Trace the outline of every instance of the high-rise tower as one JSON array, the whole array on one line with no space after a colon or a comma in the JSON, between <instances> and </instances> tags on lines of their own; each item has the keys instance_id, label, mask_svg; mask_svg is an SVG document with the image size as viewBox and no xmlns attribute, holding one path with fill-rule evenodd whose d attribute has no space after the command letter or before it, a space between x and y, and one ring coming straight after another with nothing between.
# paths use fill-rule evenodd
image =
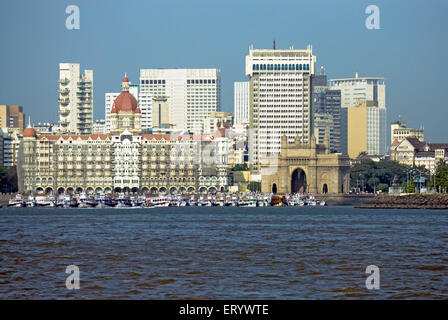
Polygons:
<instances>
[{"instance_id":1,"label":"high-rise tower","mask_svg":"<svg viewBox=\"0 0 448 320\"><path fill-rule=\"evenodd\" d=\"M80 74L80 65L75 63L61 63L59 66L59 111L61 131L68 133L83 134L91 134L93 125L93 70L85 70L84 74Z\"/></svg>"},{"instance_id":2,"label":"high-rise tower","mask_svg":"<svg viewBox=\"0 0 448 320\"><path fill-rule=\"evenodd\" d=\"M249 148L250 160L254 171L259 171L259 167L264 156L276 155L280 153L281 147L281 136L286 135L288 141L292 142L297 138L303 143L309 143L311 136L311 77L314 73L316 58L312 53L312 48L310 44L305 50L296 50L292 48L286 50L274 49L256 49L250 48L249 54L246 58L246 74L249 78L250 93L249 110L251 132Z\"/></svg>"}]
</instances>

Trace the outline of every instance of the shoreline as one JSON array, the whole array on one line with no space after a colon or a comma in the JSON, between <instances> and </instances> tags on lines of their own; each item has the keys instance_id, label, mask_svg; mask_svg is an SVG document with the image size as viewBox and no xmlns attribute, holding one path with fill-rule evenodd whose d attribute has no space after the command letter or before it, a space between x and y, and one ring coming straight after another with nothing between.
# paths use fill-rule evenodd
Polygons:
<instances>
[{"instance_id":1,"label":"shoreline","mask_svg":"<svg viewBox=\"0 0 448 320\"><path fill-rule=\"evenodd\" d=\"M379 195L369 201L358 206L355 208L366 209L425 209L448 210L448 194L411 194L409 195L396 196L388 195Z\"/></svg>"}]
</instances>

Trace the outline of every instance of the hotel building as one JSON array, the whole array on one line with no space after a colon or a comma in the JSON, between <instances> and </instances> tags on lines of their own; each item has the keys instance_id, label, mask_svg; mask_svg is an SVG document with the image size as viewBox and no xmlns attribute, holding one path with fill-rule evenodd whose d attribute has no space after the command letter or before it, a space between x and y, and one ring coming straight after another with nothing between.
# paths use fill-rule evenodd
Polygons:
<instances>
[{"instance_id":1,"label":"hotel building","mask_svg":"<svg viewBox=\"0 0 448 320\"><path fill-rule=\"evenodd\" d=\"M311 87L311 77L314 73L316 58L312 53L312 48L309 44L306 50L296 50L292 48L286 50L256 49L250 47L249 54L246 58L246 74L249 78L250 98L249 103L250 107L249 114L251 132L249 138L249 147L250 161L253 172L259 172L261 162L265 156L278 156L281 150L281 136L286 135L288 142L293 142L298 137L302 143L309 143L312 132Z\"/></svg>"},{"instance_id":2,"label":"hotel building","mask_svg":"<svg viewBox=\"0 0 448 320\"><path fill-rule=\"evenodd\" d=\"M110 130L110 114L112 107L113 103L120 93L121 92L114 92L112 93L105 93L105 120L106 132L108 133ZM139 86L137 85L130 84L129 88L129 92L138 100L139 94ZM148 117L148 112L144 115L142 111L142 128L146 128L147 129L151 127L151 125L145 122ZM149 115L150 117L150 113L149 111Z\"/></svg>"},{"instance_id":3,"label":"hotel building","mask_svg":"<svg viewBox=\"0 0 448 320\"><path fill-rule=\"evenodd\" d=\"M25 130L21 144L18 171L20 192L72 193L76 192L97 193L124 192L139 192L155 194L162 193L211 193L228 190L227 163L223 153L225 149L225 137L209 135L206 136L153 134L141 133L141 110L135 97L129 92L130 84L126 76L122 83L123 90L112 105L110 118L111 128L109 134L71 135L42 135L29 125Z\"/></svg>"},{"instance_id":4,"label":"hotel building","mask_svg":"<svg viewBox=\"0 0 448 320\"><path fill-rule=\"evenodd\" d=\"M167 97L170 112L169 119L175 128L191 130L197 134L203 133L203 120L212 112L221 110L221 82L219 69L140 69L140 86L139 101L142 113L142 128L149 128L152 122L151 118L152 104L153 98L162 97Z\"/></svg>"},{"instance_id":5,"label":"hotel building","mask_svg":"<svg viewBox=\"0 0 448 320\"><path fill-rule=\"evenodd\" d=\"M80 65L76 63L61 63L59 66L59 123L61 128L61 132L66 133L85 135L92 133L93 121L93 70L85 70L83 75L80 72Z\"/></svg>"}]
</instances>

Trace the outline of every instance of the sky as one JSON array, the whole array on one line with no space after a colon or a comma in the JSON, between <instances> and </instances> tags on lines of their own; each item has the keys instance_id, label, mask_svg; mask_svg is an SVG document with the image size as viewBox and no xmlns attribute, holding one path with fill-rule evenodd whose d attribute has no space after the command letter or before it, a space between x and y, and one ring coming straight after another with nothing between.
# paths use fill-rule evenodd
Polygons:
<instances>
[{"instance_id":1,"label":"sky","mask_svg":"<svg viewBox=\"0 0 448 320\"><path fill-rule=\"evenodd\" d=\"M448 0L333 1L233 0L119 0L69 0L0 0L0 104L22 105L27 116L31 116L32 122L56 122L58 118L58 90L59 62L80 63L81 70L94 69L94 119L104 119L104 93L121 91L121 81L125 72L132 83L138 83L140 68L217 68L221 70L222 92L222 111L233 111L233 82L246 80L245 59L251 44L256 48L271 48L274 38L278 48L306 49L307 44L313 45L313 53L317 58L317 70L323 64L329 79L334 78L353 77L356 71L361 76L385 77L386 86L387 124L398 119L405 120L410 127L424 127L426 142L448 142L448 77L448 45L446 32L448 28ZM68 5L78 5L80 12L80 30L68 30L65 23L68 16L65 12ZM367 5L376 5L380 10L380 29L366 29L365 22L368 16L365 12Z\"/></svg>"}]
</instances>

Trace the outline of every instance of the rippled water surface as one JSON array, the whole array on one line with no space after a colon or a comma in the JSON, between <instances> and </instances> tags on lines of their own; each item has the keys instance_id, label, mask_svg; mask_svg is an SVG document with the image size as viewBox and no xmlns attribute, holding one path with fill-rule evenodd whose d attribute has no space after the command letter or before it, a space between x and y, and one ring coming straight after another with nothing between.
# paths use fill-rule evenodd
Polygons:
<instances>
[{"instance_id":1,"label":"rippled water surface","mask_svg":"<svg viewBox=\"0 0 448 320\"><path fill-rule=\"evenodd\" d=\"M402 299L406 298L429 299L448 299L448 211L412 210L365 210L348 207L242 208L214 207L188 207L184 208L138 209L58 209L48 208L0 209L0 299L64 299L68 298L93 299L310 299L371 298ZM65 288L66 267L74 264L80 268L80 290L69 290ZM367 265L377 265L380 269L380 290L367 290L365 285Z\"/></svg>"}]
</instances>

